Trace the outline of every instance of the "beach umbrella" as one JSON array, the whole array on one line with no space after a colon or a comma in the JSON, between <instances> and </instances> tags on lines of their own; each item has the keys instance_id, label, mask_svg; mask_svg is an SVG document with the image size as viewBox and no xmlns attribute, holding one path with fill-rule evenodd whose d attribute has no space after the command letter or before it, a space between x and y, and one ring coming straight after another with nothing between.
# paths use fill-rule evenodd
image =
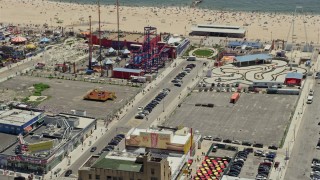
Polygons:
<instances>
[{"instance_id":1,"label":"beach umbrella","mask_svg":"<svg viewBox=\"0 0 320 180\"><path fill-rule=\"evenodd\" d=\"M11 42L15 43L19 43L27 41L27 39L23 37L19 36L16 37L11 40Z\"/></svg>"},{"instance_id":2,"label":"beach umbrella","mask_svg":"<svg viewBox=\"0 0 320 180\"><path fill-rule=\"evenodd\" d=\"M31 44L26 45L26 48L29 49L36 49L36 46L35 45L31 43Z\"/></svg>"},{"instance_id":3,"label":"beach umbrella","mask_svg":"<svg viewBox=\"0 0 320 180\"><path fill-rule=\"evenodd\" d=\"M40 42L43 43L47 43L51 40L45 37L41 39Z\"/></svg>"}]
</instances>

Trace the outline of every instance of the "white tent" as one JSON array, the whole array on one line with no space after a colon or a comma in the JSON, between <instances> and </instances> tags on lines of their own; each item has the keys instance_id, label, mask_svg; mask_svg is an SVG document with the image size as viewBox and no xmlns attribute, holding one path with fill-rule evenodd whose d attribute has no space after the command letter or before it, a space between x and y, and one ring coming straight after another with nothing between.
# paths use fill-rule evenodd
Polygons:
<instances>
[{"instance_id":1,"label":"white tent","mask_svg":"<svg viewBox=\"0 0 320 180\"><path fill-rule=\"evenodd\" d=\"M109 53L113 53L115 50L115 48L114 50L111 46L108 50Z\"/></svg>"},{"instance_id":2,"label":"white tent","mask_svg":"<svg viewBox=\"0 0 320 180\"><path fill-rule=\"evenodd\" d=\"M97 59L92 57L91 62L97 62Z\"/></svg>"},{"instance_id":3,"label":"white tent","mask_svg":"<svg viewBox=\"0 0 320 180\"><path fill-rule=\"evenodd\" d=\"M114 64L114 61L110 59L106 59L108 60L104 60L104 64L106 65L110 65Z\"/></svg>"},{"instance_id":4,"label":"white tent","mask_svg":"<svg viewBox=\"0 0 320 180\"><path fill-rule=\"evenodd\" d=\"M130 54L130 51L127 49L126 48L123 52L123 54Z\"/></svg>"}]
</instances>

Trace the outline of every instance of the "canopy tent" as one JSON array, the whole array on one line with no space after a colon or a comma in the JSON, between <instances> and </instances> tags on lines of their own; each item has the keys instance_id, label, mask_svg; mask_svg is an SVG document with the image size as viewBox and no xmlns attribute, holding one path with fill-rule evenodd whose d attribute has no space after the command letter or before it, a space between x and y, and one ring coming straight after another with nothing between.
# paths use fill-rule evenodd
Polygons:
<instances>
[{"instance_id":1,"label":"canopy tent","mask_svg":"<svg viewBox=\"0 0 320 180\"><path fill-rule=\"evenodd\" d=\"M91 62L97 62L97 59L92 57Z\"/></svg>"},{"instance_id":2,"label":"canopy tent","mask_svg":"<svg viewBox=\"0 0 320 180\"><path fill-rule=\"evenodd\" d=\"M27 41L27 39L23 37L19 36L16 37L11 40L11 42L15 43L19 43Z\"/></svg>"},{"instance_id":3,"label":"canopy tent","mask_svg":"<svg viewBox=\"0 0 320 180\"><path fill-rule=\"evenodd\" d=\"M86 35L90 35L90 32L86 31L82 32L80 32L80 34L86 36Z\"/></svg>"},{"instance_id":4,"label":"canopy tent","mask_svg":"<svg viewBox=\"0 0 320 180\"><path fill-rule=\"evenodd\" d=\"M108 50L109 53L113 53L115 50L115 48L114 50L111 46Z\"/></svg>"},{"instance_id":5,"label":"canopy tent","mask_svg":"<svg viewBox=\"0 0 320 180\"><path fill-rule=\"evenodd\" d=\"M29 44L25 46L27 47L25 48L30 49L36 49L36 45L32 44Z\"/></svg>"},{"instance_id":6,"label":"canopy tent","mask_svg":"<svg viewBox=\"0 0 320 180\"><path fill-rule=\"evenodd\" d=\"M110 65L114 64L114 61L110 59L106 59L108 60L104 60L104 64L106 65Z\"/></svg>"},{"instance_id":7,"label":"canopy tent","mask_svg":"<svg viewBox=\"0 0 320 180\"><path fill-rule=\"evenodd\" d=\"M51 40L45 37L41 39L40 42L43 43L47 43Z\"/></svg>"},{"instance_id":8,"label":"canopy tent","mask_svg":"<svg viewBox=\"0 0 320 180\"><path fill-rule=\"evenodd\" d=\"M127 49L126 48L123 52L123 54L130 54L130 51Z\"/></svg>"}]
</instances>

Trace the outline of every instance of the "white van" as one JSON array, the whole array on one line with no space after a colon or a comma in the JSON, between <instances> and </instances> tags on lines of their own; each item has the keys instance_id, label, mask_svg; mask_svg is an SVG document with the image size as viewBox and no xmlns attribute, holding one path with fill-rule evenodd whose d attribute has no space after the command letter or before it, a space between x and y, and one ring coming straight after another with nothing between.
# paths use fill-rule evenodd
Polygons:
<instances>
[{"instance_id":1,"label":"white van","mask_svg":"<svg viewBox=\"0 0 320 180\"><path fill-rule=\"evenodd\" d=\"M187 59L187 61L196 61L196 57L194 56L189 56Z\"/></svg>"},{"instance_id":2,"label":"white van","mask_svg":"<svg viewBox=\"0 0 320 180\"><path fill-rule=\"evenodd\" d=\"M307 99L307 104L311 104L313 101L313 96L308 96Z\"/></svg>"}]
</instances>

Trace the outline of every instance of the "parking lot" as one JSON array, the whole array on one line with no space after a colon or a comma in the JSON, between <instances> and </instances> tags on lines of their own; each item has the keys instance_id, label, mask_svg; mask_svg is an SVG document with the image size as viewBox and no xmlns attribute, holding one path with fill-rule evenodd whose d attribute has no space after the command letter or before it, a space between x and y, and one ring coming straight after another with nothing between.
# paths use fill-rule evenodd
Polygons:
<instances>
[{"instance_id":1,"label":"parking lot","mask_svg":"<svg viewBox=\"0 0 320 180\"><path fill-rule=\"evenodd\" d=\"M290 95L250 94L242 93L239 100L235 104L229 103L232 93L218 93L209 91L207 92L195 92L188 96L181 105L166 122L166 125L171 126L187 126L199 131L203 135L210 135L214 137L220 137L224 139L255 142L263 143L265 146L274 145L278 146L282 139L286 128L289 123L291 114L294 110L294 107L297 100L298 96ZM211 103L215 105L213 107L194 106L198 103L206 104Z\"/></svg>"},{"instance_id":2,"label":"parking lot","mask_svg":"<svg viewBox=\"0 0 320 180\"><path fill-rule=\"evenodd\" d=\"M41 94L50 98L40 103L38 107L43 108L50 112L55 112L53 113L62 112L71 113L71 110L84 110L87 112L87 116L90 116L100 118L106 118L108 113L113 113L117 110L123 106L135 96L140 90L140 88L125 86L111 85L78 81L62 80L56 79L40 78L25 76L18 76L14 78L4 82L0 84L1 89L5 89L7 88L13 90L18 94L23 94L27 96L32 94L32 91L28 90L33 84L38 83L45 83L51 86ZM103 90L107 90L116 93L117 99L113 101L109 100L105 102L89 101L83 100L83 96L89 91L96 88ZM5 97L5 90L1 95Z\"/></svg>"}]
</instances>

